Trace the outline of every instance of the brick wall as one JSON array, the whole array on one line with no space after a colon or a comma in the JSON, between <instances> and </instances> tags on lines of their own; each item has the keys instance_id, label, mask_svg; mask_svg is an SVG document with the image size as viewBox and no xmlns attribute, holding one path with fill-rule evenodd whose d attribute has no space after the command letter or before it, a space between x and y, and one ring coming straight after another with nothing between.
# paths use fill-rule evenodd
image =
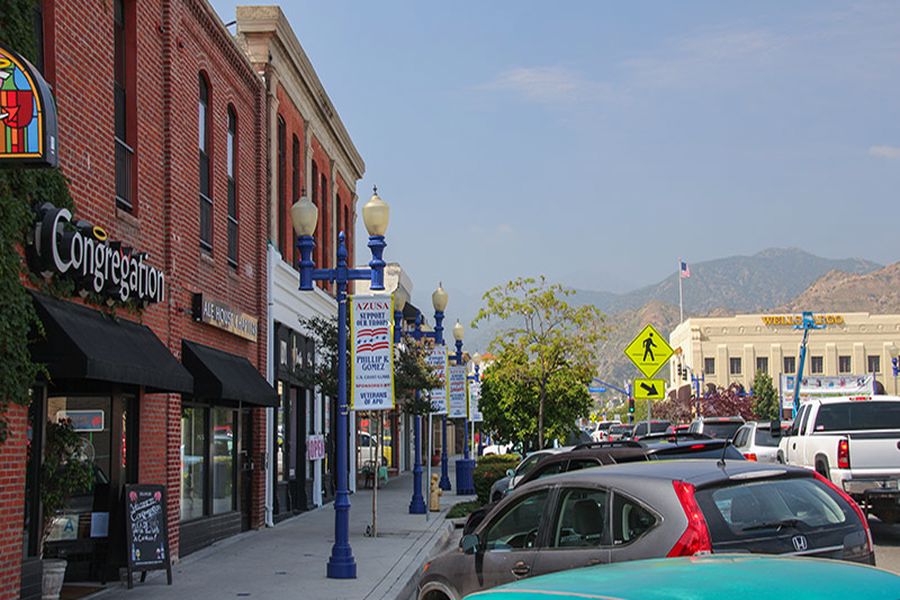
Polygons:
<instances>
[{"instance_id":1,"label":"brick wall","mask_svg":"<svg viewBox=\"0 0 900 600\"><path fill-rule=\"evenodd\" d=\"M24 510L27 408L17 405L11 405L5 414L9 425L9 437L0 447L0 598L5 599L18 598L19 593L23 535L22 527Z\"/></svg>"}]
</instances>

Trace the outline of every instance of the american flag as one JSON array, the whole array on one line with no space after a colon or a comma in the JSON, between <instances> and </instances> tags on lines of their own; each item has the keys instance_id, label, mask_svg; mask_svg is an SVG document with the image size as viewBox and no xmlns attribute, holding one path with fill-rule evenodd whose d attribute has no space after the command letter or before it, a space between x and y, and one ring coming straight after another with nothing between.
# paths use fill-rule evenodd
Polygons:
<instances>
[{"instance_id":1,"label":"american flag","mask_svg":"<svg viewBox=\"0 0 900 600\"><path fill-rule=\"evenodd\" d=\"M682 260L678 262L680 262L680 277L683 279L690 277L690 271L688 263Z\"/></svg>"}]
</instances>

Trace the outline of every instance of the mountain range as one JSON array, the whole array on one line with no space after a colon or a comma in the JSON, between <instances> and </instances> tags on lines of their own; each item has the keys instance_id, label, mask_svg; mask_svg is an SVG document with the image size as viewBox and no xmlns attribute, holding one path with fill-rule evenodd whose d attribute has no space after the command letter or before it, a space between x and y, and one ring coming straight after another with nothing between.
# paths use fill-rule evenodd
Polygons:
<instances>
[{"instance_id":1,"label":"mountain range","mask_svg":"<svg viewBox=\"0 0 900 600\"><path fill-rule=\"evenodd\" d=\"M691 276L683 281L685 319L691 316L723 316L749 312L812 310L860 310L874 312L900 312L900 262L884 268L877 263L860 258L832 259L817 256L796 248L770 248L749 256L734 256L690 264ZM652 323L666 336L679 321L678 294L678 274L674 273L661 281L624 293L578 289L570 300L578 304L593 304L607 315L608 337L599 347L599 372L604 379L617 385L637 373L621 350L645 323ZM466 346L484 351L491 338L504 327L502 323L490 322L467 332ZM666 377L664 370L659 376Z\"/></svg>"}]
</instances>

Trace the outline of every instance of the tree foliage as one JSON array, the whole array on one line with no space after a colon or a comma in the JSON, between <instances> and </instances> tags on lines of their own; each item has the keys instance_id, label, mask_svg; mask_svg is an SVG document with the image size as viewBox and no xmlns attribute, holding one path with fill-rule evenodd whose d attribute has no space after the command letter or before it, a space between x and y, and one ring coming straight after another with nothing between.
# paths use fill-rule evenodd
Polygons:
<instances>
[{"instance_id":1,"label":"tree foliage","mask_svg":"<svg viewBox=\"0 0 900 600\"><path fill-rule=\"evenodd\" d=\"M752 406L753 412L759 418L765 420L770 420L779 418L780 414L780 404L778 394L774 387L772 379L766 372L761 370L756 372L753 384L753 402Z\"/></svg>"},{"instance_id":2,"label":"tree foliage","mask_svg":"<svg viewBox=\"0 0 900 600\"><path fill-rule=\"evenodd\" d=\"M441 385L442 381L431 369L426 361L428 349L424 340L416 341L409 337L404 337L403 343L397 346L396 350L394 375L395 391L398 403L405 413L413 415L426 415L431 412L431 401L429 396L426 392Z\"/></svg>"},{"instance_id":3,"label":"tree foliage","mask_svg":"<svg viewBox=\"0 0 900 600\"><path fill-rule=\"evenodd\" d=\"M71 208L72 204L65 179L58 169L0 169L0 306L3 312L0 322L0 396L0 444L7 436L6 408L10 402L27 406L29 399L29 391L42 367L32 361L28 345L34 333L41 334L41 327L27 289L22 285L23 271L22 248L30 231L33 220L32 207L48 201L59 207ZM37 55L35 19L37 0L0 0L0 42L13 48L34 63Z\"/></svg>"},{"instance_id":4,"label":"tree foliage","mask_svg":"<svg viewBox=\"0 0 900 600\"><path fill-rule=\"evenodd\" d=\"M94 483L93 464L81 451L85 440L75 432L70 421L65 420L57 423L49 420L46 424L46 433L43 462L41 466L41 486L40 491L43 520L43 538L45 542L50 533L53 520L65 507L68 500L77 494L90 492Z\"/></svg>"},{"instance_id":5,"label":"tree foliage","mask_svg":"<svg viewBox=\"0 0 900 600\"><path fill-rule=\"evenodd\" d=\"M596 345L605 336L604 315L593 305L572 306L565 299L574 293L558 284L548 284L544 276L538 279L520 278L491 289L483 295L484 304L471 325L475 329L482 321L497 320L506 325L489 344L489 349L498 359L486 370L482 393L481 408L488 426L508 432L502 438L523 440L536 436L538 447L543 447L548 434L555 436L566 433L575 427L575 419L587 416L592 403L587 388L596 371Z\"/></svg>"}]
</instances>

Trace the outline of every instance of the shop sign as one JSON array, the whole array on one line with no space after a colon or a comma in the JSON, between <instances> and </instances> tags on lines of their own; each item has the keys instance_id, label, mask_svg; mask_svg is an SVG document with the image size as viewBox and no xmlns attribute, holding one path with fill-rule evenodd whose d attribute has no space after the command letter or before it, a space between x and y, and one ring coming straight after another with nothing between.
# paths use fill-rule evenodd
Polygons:
<instances>
[{"instance_id":1,"label":"shop sign","mask_svg":"<svg viewBox=\"0 0 900 600\"><path fill-rule=\"evenodd\" d=\"M38 70L19 54L0 45L0 166L29 166L54 167L58 165L57 130L57 119L55 103L49 86Z\"/></svg>"},{"instance_id":2,"label":"shop sign","mask_svg":"<svg viewBox=\"0 0 900 600\"><path fill-rule=\"evenodd\" d=\"M451 365L449 368L449 410L448 417L453 418L467 418L467 369L465 365Z\"/></svg>"},{"instance_id":3,"label":"shop sign","mask_svg":"<svg viewBox=\"0 0 900 600\"><path fill-rule=\"evenodd\" d=\"M73 282L79 292L88 293L93 292L119 303L135 301L147 304L165 300L165 277L163 272L145 262L148 254L123 245L121 241L112 241L104 229L82 220L73 222L71 211L45 203L38 209L33 238L28 245L29 259L33 270L48 278L55 275Z\"/></svg>"},{"instance_id":4,"label":"shop sign","mask_svg":"<svg viewBox=\"0 0 900 600\"><path fill-rule=\"evenodd\" d=\"M442 383L442 385L429 391L432 405L432 414L447 414L448 410L448 379L447 375L448 367L448 359L446 345L434 345L426 357L426 361L434 373Z\"/></svg>"},{"instance_id":5,"label":"shop sign","mask_svg":"<svg viewBox=\"0 0 900 600\"><path fill-rule=\"evenodd\" d=\"M257 341L258 335L258 320L254 317L238 310L221 301L209 298L200 293L194 293L193 298L193 320L210 325L251 341Z\"/></svg>"},{"instance_id":6,"label":"shop sign","mask_svg":"<svg viewBox=\"0 0 900 600\"><path fill-rule=\"evenodd\" d=\"M325 456L325 440L324 435L317 434L313 435L307 436L306 447L306 456L307 460L322 460Z\"/></svg>"},{"instance_id":7,"label":"shop sign","mask_svg":"<svg viewBox=\"0 0 900 600\"><path fill-rule=\"evenodd\" d=\"M802 325L803 319L801 315L768 315L760 317L765 326L775 326L780 325L787 326ZM843 325L845 322L844 316L839 314L827 314L823 315L814 315L815 325Z\"/></svg>"},{"instance_id":8,"label":"shop sign","mask_svg":"<svg viewBox=\"0 0 900 600\"><path fill-rule=\"evenodd\" d=\"M125 506L127 569L128 589L133 587L133 573L155 570L166 570L168 584L172 585L171 563L168 540L166 489L162 485L148 484L125 485Z\"/></svg>"},{"instance_id":9,"label":"shop sign","mask_svg":"<svg viewBox=\"0 0 900 600\"><path fill-rule=\"evenodd\" d=\"M481 382L476 380L471 382L469 385L469 419L474 422L483 422L483 416L480 409Z\"/></svg>"},{"instance_id":10,"label":"shop sign","mask_svg":"<svg viewBox=\"0 0 900 600\"><path fill-rule=\"evenodd\" d=\"M393 321L393 299L389 296L353 296L350 300L351 346L351 377L352 387L351 410L391 410L394 406Z\"/></svg>"},{"instance_id":11,"label":"shop sign","mask_svg":"<svg viewBox=\"0 0 900 600\"><path fill-rule=\"evenodd\" d=\"M861 395L871 395L875 393L875 378L873 374L858 376L854 375L836 376L811 376L802 378L800 390L801 402L814 397L827 397ZM793 408L793 399L796 383L796 375L781 374L781 390L782 404L784 408Z\"/></svg>"},{"instance_id":12,"label":"shop sign","mask_svg":"<svg viewBox=\"0 0 900 600\"><path fill-rule=\"evenodd\" d=\"M67 420L71 422L74 431L79 432L101 432L105 429L104 410L100 409L98 410L63 410L57 411L56 415L57 421L62 421Z\"/></svg>"}]
</instances>

